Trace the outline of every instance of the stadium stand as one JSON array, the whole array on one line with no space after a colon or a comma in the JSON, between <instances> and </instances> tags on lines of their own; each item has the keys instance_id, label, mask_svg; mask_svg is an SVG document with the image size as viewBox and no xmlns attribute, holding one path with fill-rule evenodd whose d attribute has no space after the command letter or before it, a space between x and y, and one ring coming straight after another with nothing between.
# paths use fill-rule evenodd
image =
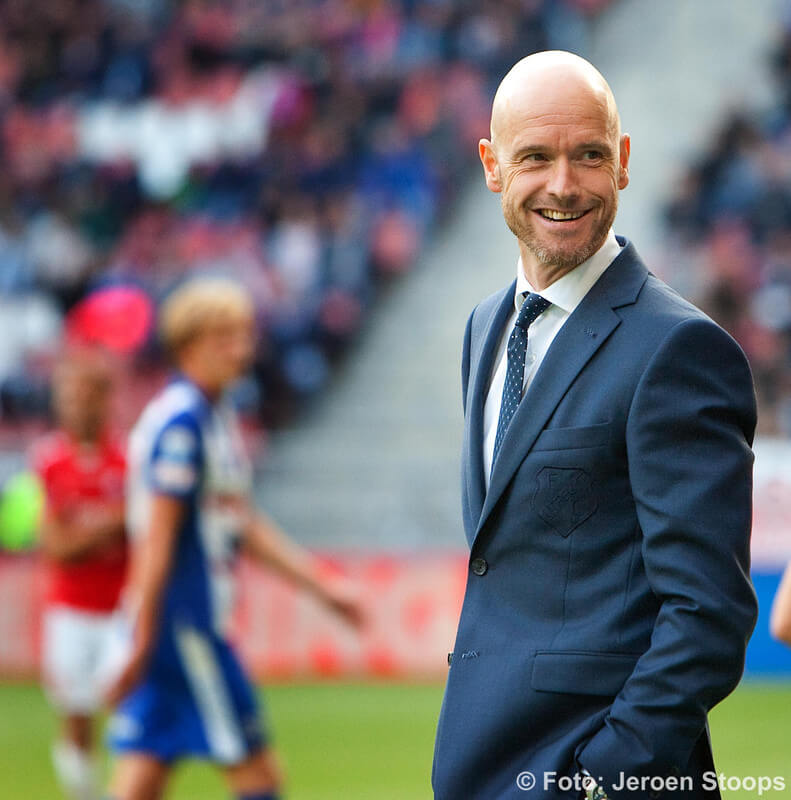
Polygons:
<instances>
[{"instance_id":1,"label":"stadium stand","mask_svg":"<svg viewBox=\"0 0 791 800\"><path fill-rule=\"evenodd\" d=\"M4 165L0 180L0 428L22 430L46 414L49 366L68 310L95 287L116 283L140 285L157 302L182 276L199 271L230 271L254 291L262 336L253 379L239 396L265 427L291 419L301 400L316 394L327 382L333 364L362 326L384 278L409 270L433 225L447 214L486 120L491 87L517 55L548 46L548 30L572 30L609 0L432 2L363 0L209 1L52 0L30 3L0 1L0 126ZM131 418L162 368L161 354L150 343L135 360L141 386L124 391Z\"/></svg>"},{"instance_id":2,"label":"stadium stand","mask_svg":"<svg viewBox=\"0 0 791 800\"><path fill-rule=\"evenodd\" d=\"M686 264L692 257L694 268L683 275L668 275L669 279L735 336L748 354L755 376L759 402L759 434L791 437L791 18L789 14L770 59L776 81L776 99L772 107L760 112L734 111L723 118L711 148L700 156L687 170L665 213L671 249L683 253Z\"/></svg>"}]
</instances>

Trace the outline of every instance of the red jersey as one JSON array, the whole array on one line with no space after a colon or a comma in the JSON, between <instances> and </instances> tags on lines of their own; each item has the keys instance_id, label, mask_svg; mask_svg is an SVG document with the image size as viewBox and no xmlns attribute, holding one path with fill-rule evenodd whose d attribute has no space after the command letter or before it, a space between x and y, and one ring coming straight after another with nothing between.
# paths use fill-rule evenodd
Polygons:
<instances>
[{"instance_id":1,"label":"red jersey","mask_svg":"<svg viewBox=\"0 0 791 800\"><path fill-rule=\"evenodd\" d=\"M31 465L41 479L45 493L47 512L62 517L77 511L101 510L119 506L123 500L126 462L123 447L111 437L107 436L94 446L81 444L65 433L58 431L45 436L34 445ZM127 566L127 545L123 539L117 539L81 558L66 562L47 559L47 602L101 613L113 610L117 605Z\"/></svg>"}]
</instances>

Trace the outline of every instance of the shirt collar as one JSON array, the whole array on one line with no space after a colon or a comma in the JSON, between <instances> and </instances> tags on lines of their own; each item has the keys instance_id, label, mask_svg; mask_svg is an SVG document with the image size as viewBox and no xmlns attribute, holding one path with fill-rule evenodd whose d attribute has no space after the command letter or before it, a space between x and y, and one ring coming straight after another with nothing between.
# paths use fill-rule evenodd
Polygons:
<instances>
[{"instance_id":1,"label":"shirt collar","mask_svg":"<svg viewBox=\"0 0 791 800\"><path fill-rule=\"evenodd\" d=\"M621 248L611 228L601 248L586 260L541 291L540 295L570 315L612 262L621 253ZM523 302L523 294L536 291L527 280L524 274L520 256L517 266L517 278L515 294L515 305L518 312Z\"/></svg>"}]
</instances>

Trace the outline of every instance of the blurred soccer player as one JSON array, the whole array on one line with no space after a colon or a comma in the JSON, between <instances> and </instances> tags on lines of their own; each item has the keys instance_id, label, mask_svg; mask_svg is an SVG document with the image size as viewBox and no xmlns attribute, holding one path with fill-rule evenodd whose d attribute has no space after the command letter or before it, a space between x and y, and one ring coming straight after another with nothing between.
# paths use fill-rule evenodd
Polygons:
<instances>
[{"instance_id":1,"label":"blurred soccer player","mask_svg":"<svg viewBox=\"0 0 791 800\"><path fill-rule=\"evenodd\" d=\"M156 800L162 796L172 764L187 755L210 759L224 770L229 786L239 800L272 800L278 793L280 778L275 758L257 714L254 693L226 637L226 625L233 597L233 567L240 547L287 578L313 592L328 607L353 623L360 621L360 610L346 581L324 582L314 559L250 505L251 474L232 410L223 391L246 371L254 350L253 308L245 291L230 281L203 278L191 281L172 294L161 311L161 332L180 373L147 407L129 438L128 524L135 545L130 592L134 618L130 657L108 697L111 703L121 701L111 725L110 740L119 757L111 785L113 800Z\"/></svg>"},{"instance_id":2,"label":"blurred soccer player","mask_svg":"<svg viewBox=\"0 0 791 800\"><path fill-rule=\"evenodd\" d=\"M106 686L102 684L103 672L109 663L112 622L124 578L126 563L123 505L125 459L123 447L108 430L111 371L103 353L86 349L67 353L53 375L54 408L58 429L33 445L32 464L42 481L46 498L41 540L48 576L42 647L44 677L52 701L63 716L60 737L53 747L54 767L65 794L78 800L93 800L99 796L93 753L93 715L99 706Z\"/></svg>"}]
</instances>

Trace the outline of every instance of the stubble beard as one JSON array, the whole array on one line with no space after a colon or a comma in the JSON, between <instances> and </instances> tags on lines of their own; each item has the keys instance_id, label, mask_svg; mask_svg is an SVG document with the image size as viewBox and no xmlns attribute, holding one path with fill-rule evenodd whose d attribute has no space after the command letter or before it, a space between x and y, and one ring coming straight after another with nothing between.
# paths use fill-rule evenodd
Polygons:
<instances>
[{"instance_id":1,"label":"stubble beard","mask_svg":"<svg viewBox=\"0 0 791 800\"><path fill-rule=\"evenodd\" d=\"M520 215L532 214L530 210L520 208L515 212L511 206L507 205L505 196L501 195L503 214L506 224L519 241L535 256L539 263L569 271L584 262L600 249L604 242L617 214L618 198L616 194L613 204L607 215L601 219L590 240L571 252L560 249L551 249L540 241L533 227L525 222L525 217Z\"/></svg>"}]
</instances>

